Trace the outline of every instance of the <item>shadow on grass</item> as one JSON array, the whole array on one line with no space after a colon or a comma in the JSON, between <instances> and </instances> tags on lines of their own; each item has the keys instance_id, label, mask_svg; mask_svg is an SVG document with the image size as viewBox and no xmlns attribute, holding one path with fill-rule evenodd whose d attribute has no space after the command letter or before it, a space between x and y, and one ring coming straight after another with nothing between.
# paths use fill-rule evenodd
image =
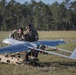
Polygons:
<instances>
[{"instance_id":1,"label":"shadow on grass","mask_svg":"<svg viewBox=\"0 0 76 75\"><path fill-rule=\"evenodd\" d=\"M73 67L73 66L76 67L76 62L66 62L62 63L60 62L59 64L64 66L68 66Z\"/></svg>"},{"instance_id":2,"label":"shadow on grass","mask_svg":"<svg viewBox=\"0 0 76 75\"><path fill-rule=\"evenodd\" d=\"M76 67L76 62L57 62L59 61L55 62L38 62L40 61L32 63L30 64L36 67L58 67L62 66L67 67Z\"/></svg>"}]
</instances>

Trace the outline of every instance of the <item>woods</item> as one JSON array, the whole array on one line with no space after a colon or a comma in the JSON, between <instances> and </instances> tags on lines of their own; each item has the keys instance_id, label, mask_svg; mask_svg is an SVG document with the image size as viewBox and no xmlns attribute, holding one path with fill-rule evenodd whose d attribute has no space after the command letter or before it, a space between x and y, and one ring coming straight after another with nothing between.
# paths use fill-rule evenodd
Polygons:
<instances>
[{"instance_id":1,"label":"woods","mask_svg":"<svg viewBox=\"0 0 76 75\"><path fill-rule=\"evenodd\" d=\"M31 2L30 3L26 2L23 4L20 3L15 1L16 0L10 0L8 3L7 0L0 0L0 30L3 31L7 31L12 30L17 28L22 27L25 29L28 24L32 24L33 25L39 30L76 30L76 1L72 1L72 2L69 0L63 0L63 2L59 4L57 1L52 4L45 4L41 1L37 2L35 0L31 0Z\"/></svg>"}]
</instances>

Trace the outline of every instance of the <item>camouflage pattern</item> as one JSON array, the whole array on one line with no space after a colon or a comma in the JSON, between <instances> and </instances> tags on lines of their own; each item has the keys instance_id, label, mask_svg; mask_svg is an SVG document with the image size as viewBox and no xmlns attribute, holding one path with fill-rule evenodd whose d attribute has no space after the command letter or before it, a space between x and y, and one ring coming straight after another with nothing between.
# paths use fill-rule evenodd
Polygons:
<instances>
[{"instance_id":1,"label":"camouflage pattern","mask_svg":"<svg viewBox=\"0 0 76 75\"><path fill-rule=\"evenodd\" d=\"M24 39L24 34L19 35L17 31L18 30L13 30L11 33L10 37L16 39L20 41L23 41Z\"/></svg>"},{"instance_id":2,"label":"camouflage pattern","mask_svg":"<svg viewBox=\"0 0 76 75\"><path fill-rule=\"evenodd\" d=\"M16 39L20 41L24 41L25 39L24 38L24 34L18 35L20 34L17 34Z\"/></svg>"},{"instance_id":3,"label":"camouflage pattern","mask_svg":"<svg viewBox=\"0 0 76 75\"><path fill-rule=\"evenodd\" d=\"M27 30L26 33L27 36L24 37L28 37L28 40L29 42L38 41L39 37L37 31L34 29L30 29L32 30Z\"/></svg>"},{"instance_id":4,"label":"camouflage pattern","mask_svg":"<svg viewBox=\"0 0 76 75\"><path fill-rule=\"evenodd\" d=\"M26 41L32 42L37 41L38 41L39 38L38 33L36 30L37 29L32 28L29 30L28 28L25 34L25 37ZM38 51L29 51L31 52L26 52L26 58L24 59L29 60L29 56L31 56L35 58L36 60L38 57Z\"/></svg>"}]
</instances>

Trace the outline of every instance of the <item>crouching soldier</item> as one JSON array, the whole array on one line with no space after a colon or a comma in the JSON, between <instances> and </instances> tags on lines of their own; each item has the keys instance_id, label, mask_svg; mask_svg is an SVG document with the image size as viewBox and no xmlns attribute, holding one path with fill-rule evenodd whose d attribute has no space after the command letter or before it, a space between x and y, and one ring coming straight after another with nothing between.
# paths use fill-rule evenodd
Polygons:
<instances>
[{"instance_id":1,"label":"crouching soldier","mask_svg":"<svg viewBox=\"0 0 76 75\"><path fill-rule=\"evenodd\" d=\"M32 42L37 41L38 41L39 38L38 33L35 28L31 25L28 25L27 28L25 36L26 41ZM38 57L38 51L31 50L30 52L27 52L26 56L26 60L29 60L28 56L32 56L30 57L33 58L37 59Z\"/></svg>"}]
</instances>

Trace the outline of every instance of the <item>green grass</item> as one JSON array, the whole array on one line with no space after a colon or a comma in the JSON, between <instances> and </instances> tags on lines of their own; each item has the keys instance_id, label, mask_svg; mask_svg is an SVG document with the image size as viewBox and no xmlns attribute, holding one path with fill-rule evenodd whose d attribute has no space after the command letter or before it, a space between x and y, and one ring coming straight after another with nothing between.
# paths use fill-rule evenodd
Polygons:
<instances>
[{"instance_id":1,"label":"green grass","mask_svg":"<svg viewBox=\"0 0 76 75\"><path fill-rule=\"evenodd\" d=\"M16 65L18 66L14 65L0 64L0 75L76 75L76 61L74 60L69 59L60 57L59 56L51 55L47 55L39 54L40 68L38 65L37 67L35 66L24 64L26 65ZM59 38L63 39L69 43L62 45L56 47L61 48L67 49L73 51L76 47L76 31L41 31L41 32L39 31L40 40L41 39L61 39ZM0 39L2 39L8 36L9 32L0 32Z\"/></svg>"},{"instance_id":2,"label":"green grass","mask_svg":"<svg viewBox=\"0 0 76 75\"><path fill-rule=\"evenodd\" d=\"M4 39L4 38L8 37L10 32L4 31L6 32L0 32L0 39Z\"/></svg>"},{"instance_id":3,"label":"green grass","mask_svg":"<svg viewBox=\"0 0 76 75\"><path fill-rule=\"evenodd\" d=\"M76 39L76 31L39 31L40 39Z\"/></svg>"}]
</instances>

